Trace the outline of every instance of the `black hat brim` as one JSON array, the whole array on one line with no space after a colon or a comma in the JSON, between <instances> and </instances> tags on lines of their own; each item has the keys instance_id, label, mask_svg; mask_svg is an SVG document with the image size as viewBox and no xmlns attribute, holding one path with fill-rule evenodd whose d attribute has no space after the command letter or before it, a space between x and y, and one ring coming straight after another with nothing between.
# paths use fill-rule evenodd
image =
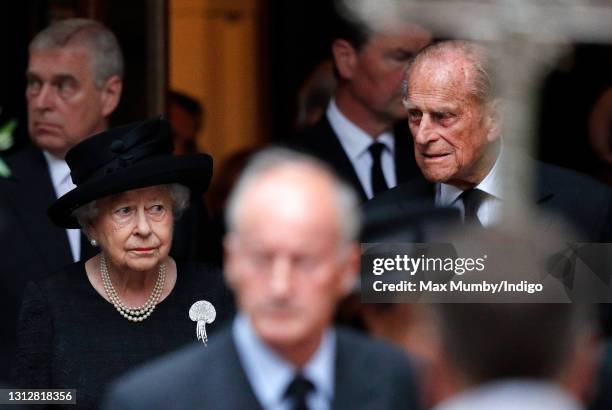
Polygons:
<instances>
[{"instance_id":1,"label":"black hat brim","mask_svg":"<svg viewBox=\"0 0 612 410\"><path fill-rule=\"evenodd\" d=\"M134 189L164 184L179 183L188 187L196 192L204 192L208 188L212 175L212 158L206 154L192 154L179 156L163 156L151 158L125 168L117 170L111 174L92 178L58 199L50 206L47 213L50 219L57 225L64 228L80 228L79 223L73 215L74 211L80 207L100 198Z\"/></svg>"}]
</instances>

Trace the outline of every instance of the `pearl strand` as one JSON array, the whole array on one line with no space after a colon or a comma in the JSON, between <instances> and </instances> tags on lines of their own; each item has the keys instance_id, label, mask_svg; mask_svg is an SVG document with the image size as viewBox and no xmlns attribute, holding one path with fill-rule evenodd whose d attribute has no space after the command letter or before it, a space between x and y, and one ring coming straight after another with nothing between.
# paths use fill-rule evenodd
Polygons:
<instances>
[{"instance_id":1,"label":"pearl strand","mask_svg":"<svg viewBox=\"0 0 612 410\"><path fill-rule=\"evenodd\" d=\"M100 261L100 269L103 285L106 293L109 299L119 313L125 318L133 322L141 322L149 317L154 310L161 297L165 281L166 265L163 263L160 264L158 272L158 278L151 294L145 303L140 306L132 308L128 307L121 299L112 284L108 270L104 254L101 254Z\"/></svg>"}]
</instances>

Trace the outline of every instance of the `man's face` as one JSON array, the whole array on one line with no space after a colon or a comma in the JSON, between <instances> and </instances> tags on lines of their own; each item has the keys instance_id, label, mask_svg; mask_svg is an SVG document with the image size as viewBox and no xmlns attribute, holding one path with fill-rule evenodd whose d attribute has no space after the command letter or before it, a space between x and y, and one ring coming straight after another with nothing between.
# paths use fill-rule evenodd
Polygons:
<instances>
[{"instance_id":1,"label":"man's face","mask_svg":"<svg viewBox=\"0 0 612 410\"><path fill-rule=\"evenodd\" d=\"M314 182L313 176L307 174L313 170L305 169L279 176L272 174L265 176L245 193L246 204L238 219L236 230L226 238L227 261L226 274L228 281L236 293L239 307L249 318L258 336L271 347L284 351L318 340L331 321L337 302L348 292L357 269L358 249L339 245L338 216L331 201L332 195L330 186L321 183L320 177Z\"/></svg>"},{"instance_id":2,"label":"man's face","mask_svg":"<svg viewBox=\"0 0 612 410\"><path fill-rule=\"evenodd\" d=\"M173 135L180 143L195 141L198 131L198 121L195 115L191 113L176 103L172 102L168 105L168 116L171 124L172 124Z\"/></svg>"},{"instance_id":3,"label":"man's face","mask_svg":"<svg viewBox=\"0 0 612 410\"><path fill-rule=\"evenodd\" d=\"M470 91L471 76L465 62L454 59L441 62L433 61L425 61L412 68L408 81L408 93L406 102L409 125L414 138L414 145L416 161L426 179L433 182L442 182L454 185L462 189L476 185L485 177L494 163L495 155L492 144L499 137L491 105L479 101Z\"/></svg>"},{"instance_id":4,"label":"man's face","mask_svg":"<svg viewBox=\"0 0 612 410\"><path fill-rule=\"evenodd\" d=\"M29 59L26 94L28 109L28 128L32 139L38 146L59 157L63 158L68 149L87 137L104 130L106 126L105 118L114 108L109 107L104 88L96 88L89 53L83 46L68 46L63 48L33 51Z\"/></svg>"},{"instance_id":5,"label":"man's face","mask_svg":"<svg viewBox=\"0 0 612 410\"><path fill-rule=\"evenodd\" d=\"M373 34L367 43L356 54L354 66L350 75L348 86L353 97L378 117L387 121L395 121L406 117L406 112L402 105L402 83L407 66L414 55L430 41L428 33L423 29L411 26L397 31L381 34Z\"/></svg>"}]
</instances>

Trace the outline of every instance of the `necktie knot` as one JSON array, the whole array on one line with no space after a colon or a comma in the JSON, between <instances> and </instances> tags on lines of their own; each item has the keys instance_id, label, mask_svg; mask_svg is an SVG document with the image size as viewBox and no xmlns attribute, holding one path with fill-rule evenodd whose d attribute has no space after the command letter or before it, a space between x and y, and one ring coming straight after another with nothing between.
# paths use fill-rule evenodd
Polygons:
<instances>
[{"instance_id":1,"label":"necktie knot","mask_svg":"<svg viewBox=\"0 0 612 410\"><path fill-rule=\"evenodd\" d=\"M368 149L374 161L380 161L381 155L384 149L385 149L385 145L379 142L375 142L370 145Z\"/></svg>"},{"instance_id":2,"label":"necktie knot","mask_svg":"<svg viewBox=\"0 0 612 410\"><path fill-rule=\"evenodd\" d=\"M479 189L466 189L460 196L464 206L465 214L465 223L471 223L482 226L477 214L479 208L489 194Z\"/></svg>"},{"instance_id":3,"label":"necktie knot","mask_svg":"<svg viewBox=\"0 0 612 410\"><path fill-rule=\"evenodd\" d=\"M379 142L375 142L370 145L368 149L372 158L371 177L371 184L373 197L379 193L387 190L388 186L382 169L381 160L381 156L384 149L386 148L384 144Z\"/></svg>"},{"instance_id":4,"label":"necktie knot","mask_svg":"<svg viewBox=\"0 0 612 410\"><path fill-rule=\"evenodd\" d=\"M314 390L314 386L312 382L307 379L300 373L298 373L291 382L288 386L285 393L285 397L291 399L293 404L292 410L307 410L308 408L306 401L307 394L313 390Z\"/></svg>"}]
</instances>

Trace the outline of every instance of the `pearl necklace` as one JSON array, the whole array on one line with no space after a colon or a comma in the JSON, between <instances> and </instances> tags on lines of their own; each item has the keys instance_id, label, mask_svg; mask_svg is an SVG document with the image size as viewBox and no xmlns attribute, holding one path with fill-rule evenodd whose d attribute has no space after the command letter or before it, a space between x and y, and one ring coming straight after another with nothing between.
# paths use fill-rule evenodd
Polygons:
<instances>
[{"instance_id":1,"label":"pearl necklace","mask_svg":"<svg viewBox=\"0 0 612 410\"><path fill-rule=\"evenodd\" d=\"M100 269L103 285L108 298L120 314L125 318L133 322L141 322L149 317L159 302L164 286L165 281L166 265L163 263L159 264L158 277L152 293L144 304L138 307L132 308L128 307L120 298L111 282L106 261L104 254L100 255Z\"/></svg>"}]
</instances>

